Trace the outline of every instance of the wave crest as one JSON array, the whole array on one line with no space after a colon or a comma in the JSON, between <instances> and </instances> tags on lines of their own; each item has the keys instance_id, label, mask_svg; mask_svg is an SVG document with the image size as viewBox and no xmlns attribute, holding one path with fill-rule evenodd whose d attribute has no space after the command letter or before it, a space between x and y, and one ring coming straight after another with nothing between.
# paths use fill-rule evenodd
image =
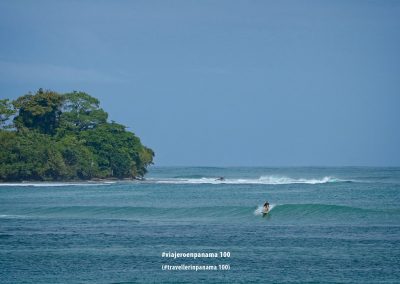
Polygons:
<instances>
[{"instance_id":1,"label":"wave crest","mask_svg":"<svg viewBox=\"0 0 400 284\"><path fill-rule=\"evenodd\" d=\"M311 178L313 179L300 178L296 179L296 178L273 176L260 176L262 177L252 179L238 178L228 178L221 180L217 178L206 177L196 178L179 178L157 179L148 179L147 182L161 183L170 184L258 184L273 185L296 184L321 184L339 182L352 182L348 180L343 180L332 177L327 176L322 178Z\"/></svg>"},{"instance_id":2,"label":"wave crest","mask_svg":"<svg viewBox=\"0 0 400 284\"><path fill-rule=\"evenodd\" d=\"M72 206L29 208L23 210L19 210L18 215L4 214L9 212L1 212L0 219L45 217L50 218L68 218L133 219L138 220L167 218L173 220L179 219L224 218L235 220L246 219L262 215L262 205L256 207L250 206L215 206L193 207L159 207L111 206ZM327 220L327 218L334 218L345 220L356 219L363 220L367 217L394 217L398 220L400 213L400 209L364 208L360 208L343 205L323 204L270 204L270 212L269 216L274 218L274 220L290 220L294 221L302 219L316 219Z\"/></svg>"}]
</instances>

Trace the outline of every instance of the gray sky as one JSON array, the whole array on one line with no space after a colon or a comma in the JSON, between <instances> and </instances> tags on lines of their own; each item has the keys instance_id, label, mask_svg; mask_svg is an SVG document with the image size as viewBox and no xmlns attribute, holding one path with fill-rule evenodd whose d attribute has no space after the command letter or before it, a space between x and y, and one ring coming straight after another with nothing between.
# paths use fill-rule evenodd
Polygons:
<instances>
[{"instance_id":1,"label":"gray sky","mask_svg":"<svg viewBox=\"0 0 400 284\"><path fill-rule=\"evenodd\" d=\"M17 1L0 1L0 98L14 98L41 87L61 92L80 90L99 98L111 119L126 125L156 152L156 165L241 166L302 166L313 165L340 166L357 165L400 166L400 1L190 1Z\"/></svg>"}]
</instances>

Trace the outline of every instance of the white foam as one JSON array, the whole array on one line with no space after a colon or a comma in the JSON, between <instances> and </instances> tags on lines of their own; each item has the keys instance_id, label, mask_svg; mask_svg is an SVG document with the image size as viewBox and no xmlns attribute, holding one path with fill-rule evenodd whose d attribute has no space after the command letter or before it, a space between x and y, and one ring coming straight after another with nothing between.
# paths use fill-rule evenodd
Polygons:
<instances>
[{"instance_id":1,"label":"white foam","mask_svg":"<svg viewBox=\"0 0 400 284\"><path fill-rule=\"evenodd\" d=\"M0 183L0 186L17 187L54 187L73 186L91 186L108 185L116 182L93 183L49 183L43 182L41 183Z\"/></svg>"},{"instance_id":2,"label":"white foam","mask_svg":"<svg viewBox=\"0 0 400 284\"><path fill-rule=\"evenodd\" d=\"M17 215L1 215L0 213L0 218L25 218L25 216Z\"/></svg>"},{"instance_id":3,"label":"white foam","mask_svg":"<svg viewBox=\"0 0 400 284\"><path fill-rule=\"evenodd\" d=\"M263 207L264 206L260 205L255 209L254 214L254 215L259 216L257 215L262 215L263 213ZM272 210L275 206L275 204L270 204L269 209L270 207L269 212L273 211Z\"/></svg>"},{"instance_id":4,"label":"white foam","mask_svg":"<svg viewBox=\"0 0 400 284\"><path fill-rule=\"evenodd\" d=\"M214 178L206 178L208 177L200 178L192 178L194 179L186 178L154 179L149 179L146 181L155 183L176 184L262 184L271 185L294 184L322 184L332 182L337 182L344 181L335 178L329 177L324 177L320 179L307 179L303 178L297 179L287 177L271 176L261 176L260 178L252 179L227 179L221 180Z\"/></svg>"}]
</instances>

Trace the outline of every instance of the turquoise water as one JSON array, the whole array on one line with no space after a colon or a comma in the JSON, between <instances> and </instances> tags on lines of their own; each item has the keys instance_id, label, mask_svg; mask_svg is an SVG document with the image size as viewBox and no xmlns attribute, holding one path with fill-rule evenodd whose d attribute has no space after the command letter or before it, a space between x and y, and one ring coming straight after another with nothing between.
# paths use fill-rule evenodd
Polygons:
<instances>
[{"instance_id":1,"label":"turquoise water","mask_svg":"<svg viewBox=\"0 0 400 284\"><path fill-rule=\"evenodd\" d=\"M192 283L291 283L295 282L384 283L400 283L400 168L152 168L144 182L64 183L0 184L0 283L175 283L179 282ZM231 257L205 258L162 258L162 252L202 253L228 252ZM178 265L218 266L218 271L163 270L162 265ZM270 202L272 209L269 215L262 217L260 209L266 199ZM216 181L219 176L225 177L225 181ZM221 271L218 264L225 265Z\"/></svg>"}]
</instances>

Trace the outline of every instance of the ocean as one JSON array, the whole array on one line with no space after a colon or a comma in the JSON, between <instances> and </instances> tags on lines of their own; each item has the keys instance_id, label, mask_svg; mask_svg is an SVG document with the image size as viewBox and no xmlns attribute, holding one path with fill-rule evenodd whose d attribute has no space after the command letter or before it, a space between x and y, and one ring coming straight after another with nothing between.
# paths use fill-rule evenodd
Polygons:
<instances>
[{"instance_id":1,"label":"ocean","mask_svg":"<svg viewBox=\"0 0 400 284\"><path fill-rule=\"evenodd\" d=\"M192 167L152 167L144 181L124 181L59 183L38 183L0 184L0 283L400 283L400 168L347 167L337 168L244 168ZM273 209L264 218L261 212L262 206L267 199Z\"/></svg>"}]
</instances>

